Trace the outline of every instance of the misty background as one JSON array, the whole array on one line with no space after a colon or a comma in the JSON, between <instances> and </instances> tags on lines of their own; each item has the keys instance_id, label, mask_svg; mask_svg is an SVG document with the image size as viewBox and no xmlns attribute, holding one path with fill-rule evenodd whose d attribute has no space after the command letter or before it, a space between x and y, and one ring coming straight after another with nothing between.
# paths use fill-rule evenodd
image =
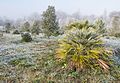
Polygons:
<instances>
[{"instance_id":1,"label":"misty background","mask_svg":"<svg viewBox=\"0 0 120 83\"><path fill-rule=\"evenodd\" d=\"M120 1L118 0L89 0L91 1L85 0L52 0L0 0L0 26L4 25L4 24L9 22L14 24L14 26L17 22L17 24L21 22L27 21L40 20L42 12L46 10L49 4L50 5L55 6L56 12L57 10L56 14L60 25L65 25L65 24L70 22L74 20L77 20L86 19L86 18L91 21L95 20L97 18L101 18L105 20L106 21L110 21L111 17L115 15L119 15L120 7L119 2L120 4Z\"/></svg>"}]
</instances>

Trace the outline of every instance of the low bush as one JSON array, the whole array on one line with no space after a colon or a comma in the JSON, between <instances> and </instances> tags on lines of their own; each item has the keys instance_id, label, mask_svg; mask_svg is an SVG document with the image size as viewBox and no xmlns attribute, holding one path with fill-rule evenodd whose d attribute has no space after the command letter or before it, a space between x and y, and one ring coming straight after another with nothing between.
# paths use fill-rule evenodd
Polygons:
<instances>
[{"instance_id":1,"label":"low bush","mask_svg":"<svg viewBox=\"0 0 120 83\"><path fill-rule=\"evenodd\" d=\"M3 33L0 32L0 37L3 37Z\"/></svg>"},{"instance_id":2,"label":"low bush","mask_svg":"<svg viewBox=\"0 0 120 83\"><path fill-rule=\"evenodd\" d=\"M21 33L17 30L13 31L13 34L19 34Z\"/></svg>"},{"instance_id":3,"label":"low bush","mask_svg":"<svg viewBox=\"0 0 120 83\"><path fill-rule=\"evenodd\" d=\"M31 42L32 41L32 37L31 37L30 33L26 32L22 33L21 32L22 41L27 42Z\"/></svg>"},{"instance_id":4,"label":"low bush","mask_svg":"<svg viewBox=\"0 0 120 83\"><path fill-rule=\"evenodd\" d=\"M115 33L114 37L115 36L116 37L120 37L120 33Z\"/></svg>"}]
</instances>

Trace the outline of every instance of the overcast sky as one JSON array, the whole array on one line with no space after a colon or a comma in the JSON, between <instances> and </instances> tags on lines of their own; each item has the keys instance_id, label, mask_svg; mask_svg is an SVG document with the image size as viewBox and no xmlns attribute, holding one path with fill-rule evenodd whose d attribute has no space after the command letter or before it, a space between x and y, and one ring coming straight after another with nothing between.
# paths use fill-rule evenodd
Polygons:
<instances>
[{"instance_id":1,"label":"overcast sky","mask_svg":"<svg viewBox=\"0 0 120 83\"><path fill-rule=\"evenodd\" d=\"M103 14L104 10L107 10L108 13L112 11L120 11L120 0L0 0L0 17L7 16L5 17L12 18L19 18L24 16L28 16L33 13L36 12L40 13L46 9L48 5L54 5L56 9L56 10L60 10L65 12L71 14L77 11L80 11L84 16L84 14L87 15L96 14L94 15L99 15Z\"/></svg>"}]
</instances>

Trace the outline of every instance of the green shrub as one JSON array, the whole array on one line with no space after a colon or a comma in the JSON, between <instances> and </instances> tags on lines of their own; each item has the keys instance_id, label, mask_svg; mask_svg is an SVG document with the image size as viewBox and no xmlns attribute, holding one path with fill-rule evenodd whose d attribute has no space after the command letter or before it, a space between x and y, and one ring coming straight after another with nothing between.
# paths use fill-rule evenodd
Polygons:
<instances>
[{"instance_id":1,"label":"green shrub","mask_svg":"<svg viewBox=\"0 0 120 83\"><path fill-rule=\"evenodd\" d=\"M4 32L9 33L11 32L7 30Z\"/></svg>"},{"instance_id":2,"label":"green shrub","mask_svg":"<svg viewBox=\"0 0 120 83\"><path fill-rule=\"evenodd\" d=\"M120 37L120 33L115 33L114 37L115 36L116 37Z\"/></svg>"},{"instance_id":3,"label":"green shrub","mask_svg":"<svg viewBox=\"0 0 120 83\"><path fill-rule=\"evenodd\" d=\"M17 30L13 31L13 34L19 34L21 33Z\"/></svg>"},{"instance_id":4,"label":"green shrub","mask_svg":"<svg viewBox=\"0 0 120 83\"><path fill-rule=\"evenodd\" d=\"M11 25L11 23L6 23L5 26L5 31L6 33L10 33Z\"/></svg>"},{"instance_id":5,"label":"green shrub","mask_svg":"<svg viewBox=\"0 0 120 83\"><path fill-rule=\"evenodd\" d=\"M0 32L0 37L3 37L3 34L4 33Z\"/></svg>"},{"instance_id":6,"label":"green shrub","mask_svg":"<svg viewBox=\"0 0 120 83\"><path fill-rule=\"evenodd\" d=\"M32 41L32 37L31 36L28 32L25 32L21 34L22 40L22 41L27 42L31 42Z\"/></svg>"}]
</instances>

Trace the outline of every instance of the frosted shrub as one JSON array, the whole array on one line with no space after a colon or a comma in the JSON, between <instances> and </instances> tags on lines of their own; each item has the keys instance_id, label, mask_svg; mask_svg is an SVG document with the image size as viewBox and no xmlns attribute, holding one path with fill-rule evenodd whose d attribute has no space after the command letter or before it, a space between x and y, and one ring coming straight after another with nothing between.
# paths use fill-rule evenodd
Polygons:
<instances>
[{"instance_id":1,"label":"frosted shrub","mask_svg":"<svg viewBox=\"0 0 120 83\"><path fill-rule=\"evenodd\" d=\"M0 37L3 37L3 33L0 32Z\"/></svg>"},{"instance_id":2,"label":"frosted shrub","mask_svg":"<svg viewBox=\"0 0 120 83\"><path fill-rule=\"evenodd\" d=\"M31 37L30 33L26 32L22 33L21 32L22 41L27 42L31 42L32 41L32 37Z\"/></svg>"},{"instance_id":3,"label":"frosted shrub","mask_svg":"<svg viewBox=\"0 0 120 83\"><path fill-rule=\"evenodd\" d=\"M13 31L13 34L19 34L21 33L17 30Z\"/></svg>"}]
</instances>

